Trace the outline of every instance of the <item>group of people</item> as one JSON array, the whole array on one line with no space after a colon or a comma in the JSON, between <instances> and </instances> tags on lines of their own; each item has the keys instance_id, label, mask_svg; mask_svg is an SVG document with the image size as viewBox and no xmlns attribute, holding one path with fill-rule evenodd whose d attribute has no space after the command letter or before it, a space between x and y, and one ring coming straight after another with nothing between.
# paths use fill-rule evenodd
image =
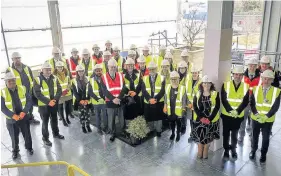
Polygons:
<instances>
[{"instance_id":1,"label":"group of people","mask_svg":"<svg viewBox=\"0 0 281 176\"><path fill-rule=\"evenodd\" d=\"M223 122L223 146L225 150L224 157L228 159L230 150L233 158L237 158L236 146L238 141L242 142L245 135L246 120L251 116L252 132L252 150L249 157L253 159L258 146L259 134L261 130L263 134L261 161L265 163L271 129L280 103L279 80L270 66L270 59L266 56L262 57L259 69L257 60L251 59L245 72L243 66L237 66L232 70L233 80L224 83L219 94L208 75L200 76L201 70L188 61L188 51L183 49L179 63L174 63L173 51L168 51L164 45L159 48L159 55L151 56L148 45L143 47L143 55L139 54L135 45L131 45L127 58L121 57L119 47L112 48L111 41L105 41L106 50L101 53L99 45L92 46L93 54L87 49L83 49L80 57L77 49L73 48L69 59L64 58L59 48L54 47L52 51L53 57L45 62L39 75L34 78L29 67L21 63L21 55L17 52L12 54L13 65L7 69L5 78L6 86L1 93L1 111L5 115L8 129L13 145L13 159L17 158L19 151L18 143L19 131L22 131L25 141L25 146L31 155L33 154L32 143L30 132L30 121L34 121L31 108L37 104L42 123L42 139L45 145L52 146L49 137L48 124L51 120L51 127L54 138L65 139L59 132L58 123L58 113L64 126L68 126L72 123L69 118L74 118L73 112L78 111L82 130L85 134L92 131L90 124L91 117L89 112L94 111L95 123L99 134L111 134L110 141L114 141L117 133L115 119L117 115L121 134L125 131L126 123L140 115L145 117L151 131L155 131L157 137L161 137L161 133L163 129L163 121L168 121L172 132L170 139L179 141L181 136L186 133L186 128L189 120L191 130L189 140L198 143L198 158L208 158L209 143L220 137L220 117ZM229 142L231 135L231 145Z\"/></svg>"}]
</instances>

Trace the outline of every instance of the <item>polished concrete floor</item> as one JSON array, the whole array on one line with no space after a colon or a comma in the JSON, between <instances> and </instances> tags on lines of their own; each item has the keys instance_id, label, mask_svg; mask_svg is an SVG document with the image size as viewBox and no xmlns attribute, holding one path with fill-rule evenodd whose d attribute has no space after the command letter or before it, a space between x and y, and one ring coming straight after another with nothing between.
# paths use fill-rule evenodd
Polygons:
<instances>
[{"instance_id":1,"label":"polished concrete floor","mask_svg":"<svg viewBox=\"0 0 281 176\"><path fill-rule=\"evenodd\" d=\"M112 175L117 176L139 176L143 175L148 176L152 175L155 176L191 176L212 175L216 176L225 175L252 176L281 176L281 153L280 149L281 145L281 112L278 112L277 118L273 128L273 135L271 138L267 161L265 165L260 165L259 160L260 152L257 152L257 157L256 161L250 161L248 157L250 150L250 142L248 136L245 138L244 145L238 147L238 159L235 161L231 160L227 161L222 160L223 148L214 152L209 151L209 159L205 160L197 159L196 156L197 146L193 143L188 143L188 135L183 135L178 143L169 141L170 131L165 131L160 138L154 138L134 148L117 139L115 142L111 143L108 135L98 135L95 128L92 133L84 134L81 131L78 119L71 119L72 123L70 127L64 127L59 120L60 132L65 136L65 140L50 139L53 143L53 147L47 147L42 144L41 126L32 126L31 130L33 141L34 155L30 157L24 148L24 143L22 137L20 140L20 158L14 161L11 159L12 151L10 138L6 129L4 119L2 118L2 127L1 164L26 163L44 161L52 161L61 160L77 166L94 176L108 176ZM65 166L59 166L48 166L32 167L17 169L2 169L1 175L43 176L47 175L49 176L66 175L66 170Z\"/></svg>"}]
</instances>

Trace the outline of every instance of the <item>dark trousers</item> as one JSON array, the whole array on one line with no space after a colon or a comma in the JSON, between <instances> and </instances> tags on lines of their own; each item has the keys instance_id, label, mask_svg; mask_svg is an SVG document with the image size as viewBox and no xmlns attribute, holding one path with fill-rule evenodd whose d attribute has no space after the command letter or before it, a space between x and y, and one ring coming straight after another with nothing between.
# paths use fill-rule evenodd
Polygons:
<instances>
[{"instance_id":1,"label":"dark trousers","mask_svg":"<svg viewBox=\"0 0 281 176\"><path fill-rule=\"evenodd\" d=\"M29 119L32 120L34 119L33 112L33 107L32 105L28 113L29 115Z\"/></svg>"},{"instance_id":2,"label":"dark trousers","mask_svg":"<svg viewBox=\"0 0 281 176\"><path fill-rule=\"evenodd\" d=\"M11 152L19 152L19 136L21 130L25 143L25 148L28 149L32 149L32 140L30 130L30 124L29 120L23 119L24 120L20 120L14 123L8 123L6 124L9 134L11 138L13 151ZM30 117L25 117L28 118Z\"/></svg>"},{"instance_id":3,"label":"dark trousers","mask_svg":"<svg viewBox=\"0 0 281 176\"><path fill-rule=\"evenodd\" d=\"M190 119L190 129L191 127L190 136L191 136L193 129L193 121L194 120Z\"/></svg>"},{"instance_id":4,"label":"dark trousers","mask_svg":"<svg viewBox=\"0 0 281 176\"><path fill-rule=\"evenodd\" d=\"M223 146L225 150L234 149L235 149L237 145L237 141L239 129L231 129L229 125L229 124L227 125L223 125ZM231 135L231 144L229 147L229 139ZM230 147L231 145L231 149Z\"/></svg>"},{"instance_id":5,"label":"dark trousers","mask_svg":"<svg viewBox=\"0 0 281 176\"><path fill-rule=\"evenodd\" d=\"M252 151L253 151L255 152L258 148L258 144L259 140L260 130L262 133L262 141L261 154L265 156L268 150L270 137L271 130L273 125L273 123L267 123L262 124L254 120L252 120L252 130L253 134L252 139L252 145L251 143Z\"/></svg>"},{"instance_id":6,"label":"dark trousers","mask_svg":"<svg viewBox=\"0 0 281 176\"><path fill-rule=\"evenodd\" d=\"M65 116L67 120L68 118L71 113L72 100L67 100L69 101L65 101L64 103L58 105L58 110L61 117L65 122L65 118L64 118ZM65 115L64 117L64 113L65 111Z\"/></svg>"},{"instance_id":7,"label":"dark trousers","mask_svg":"<svg viewBox=\"0 0 281 176\"><path fill-rule=\"evenodd\" d=\"M171 123L171 128L173 135L175 132L175 128L177 124L177 133L178 135L181 131L182 124L181 120L183 119L178 118L175 120L171 120L170 125Z\"/></svg>"},{"instance_id":8,"label":"dark trousers","mask_svg":"<svg viewBox=\"0 0 281 176\"><path fill-rule=\"evenodd\" d=\"M39 112L43 123L42 124L42 134L44 139L48 139L49 137L49 133L48 129L49 119L51 122L51 127L53 135L55 136L59 134L58 121L57 115L58 109L58 105L53 106L55 107L45 106L39 106Z\"/></svg>"}]
</instances>

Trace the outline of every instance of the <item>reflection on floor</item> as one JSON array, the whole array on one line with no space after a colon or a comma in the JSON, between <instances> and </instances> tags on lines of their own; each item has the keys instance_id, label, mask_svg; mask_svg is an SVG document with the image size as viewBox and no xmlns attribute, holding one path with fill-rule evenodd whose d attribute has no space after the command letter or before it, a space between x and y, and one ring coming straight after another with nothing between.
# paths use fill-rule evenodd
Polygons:
<instances>
[{"instance_id":1,"label":"reflection on floor","mask_svg":"<svg viewBox=\"0 0 281 176\"><path fill-rule=\"evenodd\" d=\"M227 161L222 161L223 149L214 152L210 152L209 160L204 160L196 159L197 146L193 143L188 143L188 136L189 132L183 136L180 141L176 143L169 141L170 131L165 131L160 138L154 138L134 148L124 143L117 139L115 142L111 143L108 135L99 136L96 132L96 128L92 133L86 134L82 134L78 118L71 119L72 123L70 127L64 127L59 120L61 134L65 135L65 140L50 139L53 143L53 147L45 147L42 142L41 125L37 126L32 126L31 131L33 139L33 147L35 152L33 156L29 156L26 152L22 137L20 140L20 151L21 157L13 162L11 155L11 142L5 126L5 121L2 117L2 128L1 163L4 164L62 160L75 165L94 176L108 176L112 175L117 176L137 176L141 175L150 176L181 176L179 175L187 176L212 175L217 176L221 175L258 176L266 175L271 176L276 176L281 175L280 165L281 161L281 154L280 150L281 142L281 112L278 112L277 118L273 128L273 135L271 138L267 161L265 165L260 165L259 160L260 152L256 152L258 153L256 161L250 161L248 157L250 150L250 142L248 136L244 140L244 145L238 147L238 158L235 162L231 160ZM42 176L49 175L47 176L66 175L66 168L63 166L41 166L39 167L33 167L17 169L2 169L1 175ZM259 148L261 143L260 139Z\"/></svg>"}]
</instances>

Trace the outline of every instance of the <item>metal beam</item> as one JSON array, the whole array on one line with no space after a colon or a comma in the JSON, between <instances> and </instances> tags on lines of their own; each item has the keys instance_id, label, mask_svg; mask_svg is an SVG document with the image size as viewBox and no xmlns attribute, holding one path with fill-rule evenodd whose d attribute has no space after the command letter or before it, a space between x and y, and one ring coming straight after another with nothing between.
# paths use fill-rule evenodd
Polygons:
<instances>
[{"instance_id":1,"label":"metal beam","mask_svg":"<svg viewBox=\"0 0 281 176\"><path fill-rule=\"evenodd\" d=\"M123 28L122 15L122 1L120 0L120 20L121 34L122 47L122 51L124 48L124 44L123 41L124 43L123 38Z\"/></svg>"},{"instance_id":2,"label":"metal beam","mask_svg":"<svg viewBox=\"0 0 281 176\"><path fill-rule=\"evenodd\" d=\"M3 38L5 50L8 64L9 67L10 65L10 63L8 51L6 42L5 33L3 29L3 25L2 20L1 18L1 30Z\"/></svg>"}]
</instances>

